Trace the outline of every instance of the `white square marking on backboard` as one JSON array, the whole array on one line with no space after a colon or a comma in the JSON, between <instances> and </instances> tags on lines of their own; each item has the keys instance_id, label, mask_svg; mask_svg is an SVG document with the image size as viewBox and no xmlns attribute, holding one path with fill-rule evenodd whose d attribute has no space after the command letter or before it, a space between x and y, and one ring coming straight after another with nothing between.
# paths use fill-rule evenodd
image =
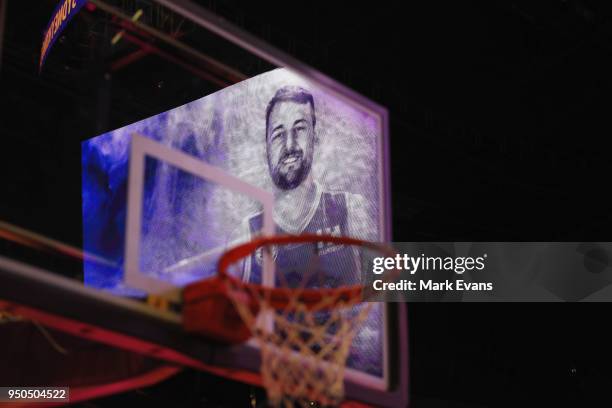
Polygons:
<instances>
[{"instance_id":1,"label":"white square marking on backboard","mask_svg":"<svg viewBox=\"0 0 612 408\"><path fill-rule=\"evenodd\" d=\"M173 301L180 301L180 288L166 281L148 277L146 271L140 271L140 247L142 224L143 187L145 180L145 158L148 156L172 165L179 169L227 188L256 200L262 205L263 213L263 221L262 234L267 235L273 235L275 231L273 216L274 200L272 194L228 174L219 168L206 163L183 152L170 148L137 133L132 133L131 138L129 165L125 252L124 277L125 284L133 288L168 298ZM264 256L264 265L263 284L272 286L274 279L274 263Z\"/></svg>"}]
</instances>

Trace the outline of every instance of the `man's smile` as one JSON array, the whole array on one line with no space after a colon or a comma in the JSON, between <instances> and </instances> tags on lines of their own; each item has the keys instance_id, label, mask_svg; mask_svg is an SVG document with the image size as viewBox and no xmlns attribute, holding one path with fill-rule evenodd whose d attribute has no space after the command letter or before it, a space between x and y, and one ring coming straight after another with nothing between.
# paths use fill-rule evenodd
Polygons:
<instances>
[{"instance_id":1,"label":"man's smile","mask_svg":"<svg viewBox=\"0 0 612 408\"><path fill-rule=\"evenodd\" d=\"M294 154L290 155L281 160L281 164L286 165L292 164L296 162L301 159L301 155L299 154Z\"/></svg>"}]
</instances>

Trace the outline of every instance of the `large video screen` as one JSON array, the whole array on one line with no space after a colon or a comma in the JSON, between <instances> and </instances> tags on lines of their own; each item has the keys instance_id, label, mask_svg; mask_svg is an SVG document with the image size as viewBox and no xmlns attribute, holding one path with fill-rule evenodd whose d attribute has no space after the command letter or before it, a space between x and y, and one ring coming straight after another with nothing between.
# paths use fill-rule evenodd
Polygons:
<instances>
[{"instance_id":1,"label":"large video screen","mask_svg":"<svg viewBox=\"0 0 612 408\"><path fill-rule=\"evenodd\" d=\"M384 241L386 237L386 204L383 127L377 115L354 108L350 103L318 89L300 77L284 69L276 69L174 109L85 141L82 145L84 251L97 255L96 261L86 261L84 273L86 285L128 296L140 296L143 289L131 287L125 283L126 232L129 188L130 149L134 133L196 158L244 182L270 193L274 200L273 219L277 233L295 234L308 233L342 235L373 241ZM189 172L159 156L145 156L142 183L142 201L139 205L138 257L139 269L149 276L179 286L216 274L216 262L224 250L260 234L262 226L262 204L219 181ZM376 305L355 341L347 364L351 370L383 384L387 381L385 315L384 306ZM261 269L254 261L246 263L239 276L245 281L262 283ZM331 251L325 257L341 256ZM348 280L340 284L356 283Z\"/></svg>"}]
</instances>

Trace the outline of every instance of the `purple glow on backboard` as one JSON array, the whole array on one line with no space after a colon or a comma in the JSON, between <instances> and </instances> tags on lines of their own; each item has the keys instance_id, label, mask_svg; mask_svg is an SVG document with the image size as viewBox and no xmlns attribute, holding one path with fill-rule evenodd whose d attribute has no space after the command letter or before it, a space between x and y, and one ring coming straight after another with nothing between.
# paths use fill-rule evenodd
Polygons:
<instances>
[{"instance_id":1,"label":"purple glow on backboard","mask_svg":"<svg viewBox=\"0 0 612 408\"><path fill-rule=\"evenodd\" d=\"M230 246L250 239L263 229L254 226L262 212L271 213L278 232L298 233L328 230L371 241L386 241L389 235L385 143L386 118L367 110L360 110L285 69L278 69L242 82L177 108L97 137L83 143L83 205L85 249L126 266L115 268L85 263L85 284L119 293L166 292L176 299L181 286L191 281L204 278L215 272L216 259L200 256L211 251L219 255ZM266 128L265 114L268 104L278 90L286 86L301 87L313 95L316 139L308 182L314 186L312 200L284 200L285 194L273 181L267 159L270 138ZM383 349L387 341L386 313L381 306L359 338L360 345L353 353L351 372L355 381L384 390L389 379L388 357ZM285 214L305 214L303 223L284 219ZM270 234L270 224L264 221L268 228L262 231Z\"/></svg>"}]
</instances>

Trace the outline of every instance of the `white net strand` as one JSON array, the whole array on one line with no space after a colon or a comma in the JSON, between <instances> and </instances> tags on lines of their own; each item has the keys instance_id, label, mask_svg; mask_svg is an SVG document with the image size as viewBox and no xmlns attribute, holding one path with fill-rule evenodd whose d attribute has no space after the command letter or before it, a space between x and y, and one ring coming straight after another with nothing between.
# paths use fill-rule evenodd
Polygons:
<instances>
[{"instance_id":1,"label":"white net strand","mask_svg":"<svg viewBox=\"0 0 612 408\"><path fill-rule=\"evenodd\" d=\"M271 304L269 293L242 287L235 287L230 293L240 316L248 326L254 328L253 334L260 346L262 363L261 368L262 380L268 394L269 403L278 406L311 406L314 401L323 406L339 405L344 396L344 376L347 358L355 335L361 324L370 312L371 304L367 303L360 307L355 307L362 302L360 297L353 299L341 299L341 295L331 292L325 295L315 304L306 305L301 299L302 289L287 292L289 297L286 306L279 310ZM241 290L250 291L255 303L259 305L259 314L253 313L253 309L244 300L244 294L240 295ZM258 314L271 315L272 324L263 326L257 324Z\"/></svg>"}]
</instances>

